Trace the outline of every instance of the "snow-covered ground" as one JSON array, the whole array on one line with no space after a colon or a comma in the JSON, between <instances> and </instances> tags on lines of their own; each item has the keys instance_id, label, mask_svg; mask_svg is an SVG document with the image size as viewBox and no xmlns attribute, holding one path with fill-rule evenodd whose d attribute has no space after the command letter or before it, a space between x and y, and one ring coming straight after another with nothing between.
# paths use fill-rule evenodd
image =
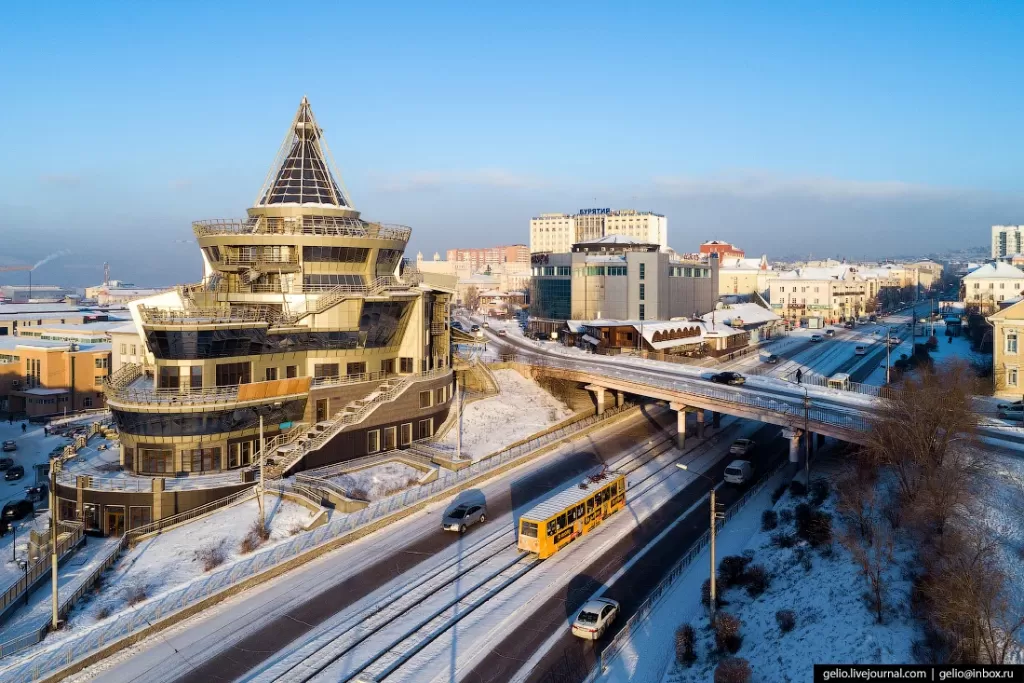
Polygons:
<instances>
[{"instance_id":1,"label":"snow-covered ground","mask_svg":"<svg viewBox=\"0 0 1024 683\"><path fill-rule=\"evenodd\" d=\"M1010 598L1019 614L1024 614L1024 563L1024 457L998 453L993 459L993 467L988 478L988 486L982 511L983 523L999 546L999 555L1007 580L1006 586L1010 593Z\"/></svg>"},{"instance_id":2,"label":"snow-covered ground","mask_svg":"<svg viewBox=\"0 0 1024 683\"><path fill-rule=\"evenodd\" d=\"M173 588L203 576L205 558L219 550L225 565L242 558L241 542L258 518L258 502L253 499L240 504L220 510L202 519L184 525L143 541L122 556L104 577L101 590L77 605L71 612L68 622L71 631L89 626L106 617L128 608L131 601L153 598ZM267 495L267 522L271 537L261 547L273 545L301 531L312 519L313 513L302 506L274 496Z\"/></svg>"},{"instance_id":3,"label":"snow-covered ground","mask_svg":"<svg viewBox=\"0 0 1024 683\"><path fill-rule=\"evenodd\" d=\"M535 382L525 378L513 370L499 370L494 373L499 387L499 394L467 405L462 412L462 455L477 459L501 450L509 445L570 417L572 413L568 407L554 398ZM456 443L456 430L452 428L438 444L444 447L454 448Z\"/></svg>"},{"instance_id":4,"label":"snow-covered ground","mask_svg":"<svg viewBox=\"0 0 1024 683\"><path fill-rule=\"evenodd\" d=\"M329 478L348 492L350 497L361 500L374 501L416 485L422 474L419 470L400 462L387 462L382 464Z\"/></svg>"},{"instance_id":5,"label":"snow-covered ground","mask_svg":"<svg viewBox=\"0 0 1024 683\"><path fill-rule=\"evenodd\" d=\"M765 566L772 578L766 593L752 600L741 588L728 589L722 594L727 604L720 610L739 617L743 642L736 656L749 660L755 682L800 681L808 679L813 662L900 663L912 662L911 647L920 636L916 625L906 616L892 611L884 624L876 625L862 598L866 585L846 550L833 540L831 556L799 546L787 549L773 546L771 537L785 526L782 522L776 531L761 532L761 515L771 504L773 484L764 488L718 535L716 559L753 552L753 563ZM707 626L707 613L700 603L700 586L708 575L708 551L694 561L647 620L638 627L624 649L599 680L617 683L675 683L712 680L714 667L707 646L714 640ZM690 669L676 664L673 656L675 630L687 622L697 630L697 661ZM904 579L899 561L888 572L891 605L908 605L910 584ZM778 610L794 610L797 624L790 633L780 634L775 615ZM816 462L814 478L834 475L838 464L822 459ZM787 492L774 507L777 511L793 508L797 502ZM820 509L834 514L834 493ZM799 558L806 552L812 568L806 572ZM908 551L902 548L895 557L902 562L908 561ZM839 521L833 519L833 532L838 533Z\"/></svg>"}]
</instances>

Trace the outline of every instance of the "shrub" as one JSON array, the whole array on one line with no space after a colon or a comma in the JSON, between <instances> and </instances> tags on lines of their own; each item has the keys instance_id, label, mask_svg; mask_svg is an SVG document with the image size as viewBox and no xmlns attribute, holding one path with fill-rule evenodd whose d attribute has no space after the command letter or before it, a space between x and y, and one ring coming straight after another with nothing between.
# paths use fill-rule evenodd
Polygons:
<instances>
[{"instance_id":1,"label":"shrub","mask_svg":"<svg viewBox=\"0 0 1024 683\"><path fill-rule=\"evenodd\" d=\"M723 612L716 613L713 626L716 646L719 652L737 653L742 643L742 636L740 632L740 628L741 624L739 619L733 615Z\"/></svg>"},{"instance_id":2,"label":"shrub","mask_svg":"<svg viewBox=\"0 0 1024 683\"><path fill-rule=\"evenodd\" d=\"M828 481L823 479L818 479L813 481L810 488L810 499L813 506L820 506L827 499L830 493L830 486Z\"/></svg>"},{"instance_id":3,"label":"shrub","mask_svg":"<svg viewBox=\"0 0 1024 683\"><path fill-rule=\"evenodd\" d=\"M96 613L96 618L98 622L110 616L112 612L109 606L103 606L98 609Z\"/></svg>"},{"instance_id":4,"label":"shrub","mask_svg":"<svg viewBox=\"0 0 1024 683\"><path fill-rule=\"evenodd\" d=\"M817 547L831 543L832 539L832 519L831 514L816 510L811 512L803 519L798 514L796 530L797 536L805 540L813 547Z\"/></svg>"},{"instance_id":5,"label":"shrub","mask_svg":"<svg viewBox=\"0 0 1024 683\"><path fill-rule=\"evenodd\" d=\"M751 670L748 661L742 658L729 657L721 660L715 670L714 677L714 683L749 683L751 676Z\"/></svg>"},{"instance_id":6,"label":"shrub","mask_svg":"<svg viewBox=\"0 0 1024 683\"><path fill-rule=\"evenodd\" d=\"M813 567L812 558L810 553L807 548L799 548L796 553L795 558L796 562L801 565L805 572L810 572Z\"/></svg>"},{"instance_id":7,"label":"shrub","mask_svg":"<svg viewBox=\"0 0 1024 683\"><path fill-rule=\"evenodd\" d=\"M780 498L784 495L788 487L785 483L782 483L773 491L772 496L772 502L773 504L777 503Z\"/></svg>"},{"instance_id":8,"label":"shrub","mask_svg":"<svg viewBox=\"0 0 1024 683\"><path fill-rule=\"evenodd\" d=\"M718 576L719 584L723 590L743 583L745 569L752 559L744 556L727 556L720 562L718 570Z\"/></svg>"},{"instance_id":9,"label":"shrub","mask_svg":"<svg viewBox=\"0 0 1024 683\"><path fill-rule=\"evenodd\" d=\"M710 605L710 579L705 579L701 588L701 604L707 609ZM716 590L716 602L716 606L721 606L723 603L721 590ZM716 583L716 589L717 589L721 586Z\"/></svg>"},{"instance_id":10,"label":"shrub","mask_svg":"<svg viewBox=\"0 0 1024 683\"><path fill-rule=\"evenodd\" d=\"M214 542L206 545L198 549L195 553L195 559L199 561L203 567L204 571L208 572L221 565L226 561L226 554L223 547L223 542Z\"/></svg>"},{"instance_id":11,"label":"shrub","mask_svg":"<svg viewBox=\"0 0 1024 683\"><path fill-rule=\"evenodd\" d=\"M778 516L775 510L769 509L762 512L762 516L761 527L762 531L770 531L775 529L778 524Z\"/></svg>"},{"instance_id":12,"label":"shrub","mask_svg":"<svg viewBox=\"0 0 1024 683\"><path fill-rule=\"evenodd\" d=\"M368 492L364 489L360 488L353 488L347 491L348 497L353 500L368 502L370 500Z\"/></svg>"},{"instance_id":13,"label":"shrub","mask_svg":"<svg viewBox=\"0 0 1024 683\"><path fill-rule=\"evenodd\" d=\"M752 565L745 570L744 580L748 594L752 597L757 597L764 593L770 583L770 578L765 568L761 565Z\"/></svg>"},{"instance_id":14,"label":"shrub","mask_svg":"<svg viewBox=\"0 0 1024 683\"><path fill-rule=\"evenodd\" d=\"M146 600L148 596L147 587L144 583L137 581L136 582L126 587L124 591L124 595L127 603L129 606L133 606Z\"/></svg>"},{"instance_id":15,"label":"shrub","mask_svg":"<svg viewBox=\"0 0 1024 683\"><path fill-rule=\"evenodd\" d=\"M696 634L694 628L689 624L685 624L676 629L675 640L676 656L677 662L683 665L688 666L692 665L697 657L695 649L696 639Z\"/></svg>"},{"instance_id":16,"label":"shrub","mask_svg":"<svg viewBox=\"0 0 1024 683\"><path fill-rule=\"evenodd\" d=\"M790 509L783 509L779 514L779 519L780 523L785 524L790 524L793 520L793 511Z\"/></svg>"},{"instance_id":17,"label":"shrub","mask_svg":"<svg viewBox=\"0 0 1024 683\"><path fill-rule=\"evenodd\" d=\"M241 542L240 547L240 552L245 554L253 551L269 539L270 535L269 529L257 519L253 521L248 532Z\"/></svg>"},{"instance_id":18,"label":"shrub","mask_svg":"<svg viewBox=\"0 0 1024 683\"><path fill-rule=\"evenodd\" d=\"M796 542L795 536L791 534L783 532L779 532L771 536L771 541L774 546L781 548L792 548Z\"/></svg>"},{"instance_id":19,"label":"shrub","mask_svg":"<svg viewBox=\"0 0 1024 683\"><path fill-rule=\"evenodd\" d=\"M790 494L795 497L805 496L807 493L807 488L804 483L798 480L794 480L790 483L789 488Z\"/></svg>"},{"instance_id":20,"label":"shrub","mask_svg":"<svg viewBox=\"0 0 1024 683\"><path fill-rule=\"evenodd\" d=\"M807 503L799 503L794 509L794 521L796 526L797 534L800 535L801 528L805 528L812 515L812 507Z\"/></svg>"},{"instance_id":21,"label":"shrub","mask_svg":"<svg viewBox=\"0 0 1024 683\"><path fill-rule=\"evenodd\" d=\"M795 628L796 620L795 612L791 610L778 610L775 615L776 620L781 632L786 633L791 631Z\"/></svg>"},{"instance_id":22,"label":"shrub","mask_svg":"<svg viewBox=\"0 0 1024 683\"><path fill-rule=\"evenodd\" d=\"M293 536L305 531L304 526L300 523L294 523L289 529L289 535Z\"/></svg>"}]
</instances>

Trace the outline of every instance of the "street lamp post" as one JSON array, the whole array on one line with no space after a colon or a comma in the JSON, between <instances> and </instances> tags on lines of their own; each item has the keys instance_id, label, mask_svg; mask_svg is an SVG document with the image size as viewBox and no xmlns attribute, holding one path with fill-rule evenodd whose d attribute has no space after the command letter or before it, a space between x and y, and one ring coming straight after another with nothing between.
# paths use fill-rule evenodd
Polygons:
<instances>
[{"instance_id":1,"label":"street lamp post","mask_svg":"<svg viewBox=\"0 0 1024 683\"><path fill-rule=\"evenodd\" d=\"M258 498L259 514L259 523L261 531L265 528L265 498L264 494L265 488L265 451L264 428L264 417L262 412L259 417L259 436L260 454L259 477L259 494Z\"/></svg>"},{"instance_id":2,"label":"street lamp post","mask_svg":"<svg viewBox=\"0 0 1024 683\"><path fill-rule=\"evenodd\" d=\"M688 465L681 463L676 463L676 467L682 470L687 471L707 479L712 485L710 492L710 528L709 533L710 563L710 581L709 600L710 620L713 625L715 618L717 597L716 593L715 544L717 520L724 519L724 514L718 512L716 501L716 482L703 473L688 470Z\"/></svg>"},{"instance_id":3,"label":"street lamp post","mask_svg":"<svg viewBox=\"0 0 1024 683\"><path fill-rule=\"evenodd\" d=\"M50 461L49 474L50 489L49 494L50 521L51 587L52 591L51 602L51 626L53 630L57 630L59 626L58 581L58 520L59 514L57 509L56 482L56 470L62 463L62 455Z\"/></svg>"},{"instance_id":4,"label":"street lamp post","mask_svg":"<svg viewBox=\"0 0 1024 683\"><path fill-rule=\"evenodd\" d=\"M805 446L805 482L806 486L810 487L810 468L811 446L811 435L809 431L809 414L810 402L807 388L805 385L804 390L805 395L804 400L804 424Z\"/></svg>"},{"instance_id":5,"label":"street lamp post","mask_svg":"<svg viewBox=\"0 0 1024 683\"><path fill-rule=\"evenodd\" d=\"M23 559L18 561L19 566L23 569L25 580L25 605L28 606L29 602L28 578L28 569L29 563L27 559Z\"/></svg>"}]
</instances>

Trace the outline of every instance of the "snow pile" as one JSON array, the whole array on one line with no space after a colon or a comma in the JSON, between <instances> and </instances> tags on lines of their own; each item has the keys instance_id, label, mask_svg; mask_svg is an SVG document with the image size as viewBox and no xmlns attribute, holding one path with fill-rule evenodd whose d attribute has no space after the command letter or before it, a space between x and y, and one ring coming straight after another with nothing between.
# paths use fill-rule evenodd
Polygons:
<instances>
[{"instance_id":1,"label":"snow pile","mask_svg":"<svg viewBox=\"0 0 1024 683\"><path fill-rule=\"evenodd\" d=\"M780 521L778 529L756 533L745 549L754 564L766 567L771 581L765 593L752 599L742 587L733 587L721 593L727 604L719 610L740 618L742 643L735 656L749 661L754 680L803 681L809 677L813 663L895 664L913 662L912 644L923 637L918 625L909 614L911 582L904 578L913 560L913 549L897 542L892 562L886 571L887 607L884 624L877 624L863 597L868 587L849 551L834 539L830 550L814 550L803 541L790 548L779 547L771 538L782 531L792 532L793 523ZM709 653L714 649L714 638L703 616L691 622L697 632L697 661L689 667L673 663L664 679L665 683L712 680L717 658ZM818 509L833 516L833 536L838 534L842 526L835 509L834 492ZM795 613L795 625L789 633L782 633L775 614L786 609ZM806 498L794 498L787 493L774 507L777 513L791 510Z\"/></svg>"},{"instance_id":2,"label":"snow pile","mask_svg":"<svg viewBox=\"0 0 1024 683\"><path fill-rule=\"evenodd\" d=\"M71 613L68 624L71 629L87 627L136 603L159 595L180 585L205 576L206 567L213 557L220 559L220 564L227 565L243 557L242 543L258 518L258 502L254 499L219 511L205 518L188 523L142 542L122 556L101 579L100 589L91 597L85 597ZM272 546L303 530L314 514L302 506L268 494L266 516L270 536L260 547Z\"/></svg>"},{"instance_id":3,"label":"snow pile","mask_svg":"<svg viewBox=\"0 0 1024 683\"><path fill-rule=\"evenodd\" d=\"M381 464L336 476L329 479L348 492L349 497L361 500L374 501L418 484L419 479L422 474L419 470L400 462L388 462Z\"/></svg>"},{"instance_id":4,"label":"snow pile","mask_svg":"<svg viewBox=\"0 0 1024 683\"><path fill-rule=\"evenodd\" d=\"M462 455L477 459L501 450L511 444L534 434L571 416L571 410L542 389L536 382L525 378L513 370L499 370L494 372L499 388L499 395L468 404L462 411ZM438 444L448 448L455 448L456 430L452 428Z\"/></svg>"}]
</instances>

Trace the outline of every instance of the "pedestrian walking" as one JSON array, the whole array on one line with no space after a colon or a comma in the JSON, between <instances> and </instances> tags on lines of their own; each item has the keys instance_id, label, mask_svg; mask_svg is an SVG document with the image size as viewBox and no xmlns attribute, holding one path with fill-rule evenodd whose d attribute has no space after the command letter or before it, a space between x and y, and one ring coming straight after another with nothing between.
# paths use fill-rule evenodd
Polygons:
<instances>
[{"instance_id":1,"label":"pedestrian walking","mask_svg":"<svg viewBox=\"0 0 1024 683\"><path fill-rule=\"evenodd\" d=\"M795 376L797 384L801 384L802 377L802 373L801 369L798 368L795 374Z\"/></svg>"},{"instance_id":2,"label":"pedestrian walking","mask_svg":"<svg viewBox=\"0 0 1024 683\"><path fill-rule=\"evenodd\" d=\"M26 431L26 424L24 423L21 424L21 429L24 434Z\"/></svg>"}]
</instances>

